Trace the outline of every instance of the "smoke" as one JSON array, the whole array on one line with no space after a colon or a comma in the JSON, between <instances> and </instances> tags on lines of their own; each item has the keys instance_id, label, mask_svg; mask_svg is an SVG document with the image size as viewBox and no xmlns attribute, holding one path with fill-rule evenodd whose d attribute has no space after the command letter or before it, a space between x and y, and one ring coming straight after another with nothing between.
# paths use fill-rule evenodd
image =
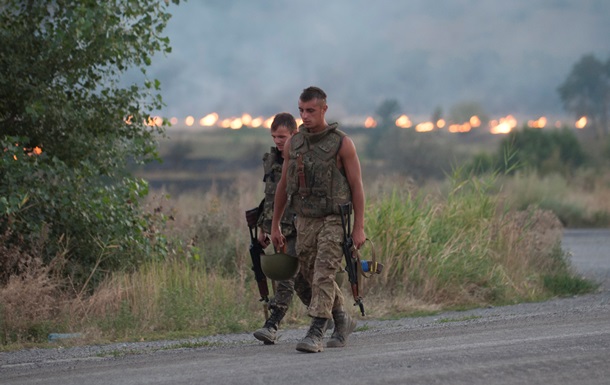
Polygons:
<instances>
[{"instance_id":1,"label":"smoke","mask_svg":"<svg viewBox=\"0 0 610 385\"><path fill-rule=\"evenodd\" d=\"M371 115L385 99L397 99L404 113L429 116L438 106L447 112L454 104L466 101L479 103L491 114L522 114L537 115L562 113L562 108L556 90L582 55L592 53L604 61L610 53L607 38L610 34L610 2L603 0L520 0L507 1L469 0L410 1L316 0L293 2L274 0L218 0L196 1L192 0L171 8L174 15L166 31L174 50L168 57L156 57L150 73L161 81L167 116L202 116L213 111L225 116L238 116L245 112L255 115L272 115L280 111L296 113L297 99L301 89L311 85L321 86L329 94L329 114L334 117Z\"/></svg>"}]
</instances>

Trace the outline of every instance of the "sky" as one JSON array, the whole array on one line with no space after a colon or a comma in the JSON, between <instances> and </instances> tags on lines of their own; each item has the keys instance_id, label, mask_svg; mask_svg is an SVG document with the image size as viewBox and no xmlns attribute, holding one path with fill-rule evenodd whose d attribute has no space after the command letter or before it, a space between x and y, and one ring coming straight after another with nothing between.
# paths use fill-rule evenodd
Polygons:
<instances>
[{"instance_id":1,"label":"sky","mask_svg":"<svg viewBox=\"0 0 610 385\"><path fill-rule=\"evenodd\" d=\"M328 95L328 117L338 119L372 115L384 100L397 100L402 114L429 117L439 106L445 113L459 103L477 103L490 115L514 115L534 118L545 115L560 115L565 113L556 89L566 78L575 63L585 54L592 54L604 61L610 58L610 1L606 0L233 0L189 0L169 9L172 14L165 33L170 39L173 50L169 55L155 57L149 75L161 81L163 98L167 106L161 113L167 117L202 116L215 111L222 117L239 116L245 114L269 116L284 110L298 116L297 104L299 92L311 85L320 86Z\"/></svg>"}]
</instances>

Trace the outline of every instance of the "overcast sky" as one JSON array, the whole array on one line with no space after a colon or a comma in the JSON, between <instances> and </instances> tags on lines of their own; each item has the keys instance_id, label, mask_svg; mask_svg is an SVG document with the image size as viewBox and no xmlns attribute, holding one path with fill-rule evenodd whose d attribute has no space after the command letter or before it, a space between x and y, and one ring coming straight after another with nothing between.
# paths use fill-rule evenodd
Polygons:
<instances>
[{"instance_id":1,"label":"overcast sky","mask_svg":"<svg viewBox=\"0 0 610 385\"><path fill-rule=\"evenodd\" d=\"M563 110L556 89L564 81L572 67L584 54L592 53L602 61L610 58L610 0L260 0L190 0L170 8L174 15L166 30L174 50L168 57L156 57L150 74L161 80L166 109L162 112L166 117L203 116L210 112L218 112L221 116L272 115L283 110L297 115L297 99L302 89L311 85L321 86L328 94L330 118L372 115L382 100L397 99L402 113L429 117L437 106L446 112L458 102L478 102L492 115L517 114L535 116L561 114Z\"/></svg>"}]
</instances>

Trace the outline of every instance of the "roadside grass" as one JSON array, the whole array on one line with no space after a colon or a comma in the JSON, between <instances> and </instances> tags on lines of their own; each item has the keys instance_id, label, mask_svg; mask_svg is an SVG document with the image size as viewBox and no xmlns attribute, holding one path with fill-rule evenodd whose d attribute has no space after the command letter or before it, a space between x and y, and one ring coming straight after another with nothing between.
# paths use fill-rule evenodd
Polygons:
<instances>
[{"instance_id":1,"label":"roadside grass","mask_svg":"<svg viewBox=\"0 0 610 385\"><path fill-rule=\"evenodd\" d=\"M599 286L599 284L583 278L566 274L560 274L556 275L543 275L543 281L544 287L556 296L568 296L588 293L596 290Z\"/></svg>"},{"instance_id":2,"label":"roadside grass","mask_svg":"<svg viewBox=\"0 0 610 385\"><path fill-rule=\"evenodd\" d=\"M512 177L503 179L504 191L510 205L514 210L523 210L530 206L553 211L565 226L570 228L589 227L610 227L610 200L606 199L610 191L610 174L587 169L575 171L575 174L568 177L556 173L543 176L539 176L534 172L518 172Z\"/></svg>"},{"instance_id":3,"label":"roadside grass","mask_svg":"<svg viewBox=\"0 0 610 385\"><path fill-rule=\"evenodd\" d=\"M444 310L508 304L526 301L540 301L554 296L588 293L596 286L571 272L568 256L559 248L563 226L552 212L531 206L523 210L512 210L496 176L466 177L457 171L446 184L424 189L405 181L385 177L367 185L366 234L373 242L377 260L385 265L383 273L363 280L363 291L367 317L381 319L436 314ZM244 214L246 210L257 205L262 195L259 178L244 174L230 191L214 191L177 197L162 209L172 211L172 227L164 230L183 245L166 258L147 262L136 271L112 272L91 294L71 295L68 283L56 280L41 270L32 271L29 279L18 279L0 290L0 349L9 350L32 346L48 346L47 333L81 332L86 338L64 342L74 344L198 337L225 333L250 332L263 325L264 313L252 274L248 251L249 237ZM308 324L306 308L295 298L282 327L295 327ZM362 259L370 259L372 250L362 249ZM346 301L350 305L352 300L344 286ZM348 305L348 310L356 315L356 308Z\"/></svg>"},{"instance_id":4,"label":"roadside grass","mask_svg":"<svg viewBox=\"0 0 610 385\"><path fill-rule=\"evenodd\" d=\"M437 321L439 323L461 322L482 318L483 317L479 316L471 315L472 316L468 316L457 318L442 318Z\"/></svg>"}]
</instances>

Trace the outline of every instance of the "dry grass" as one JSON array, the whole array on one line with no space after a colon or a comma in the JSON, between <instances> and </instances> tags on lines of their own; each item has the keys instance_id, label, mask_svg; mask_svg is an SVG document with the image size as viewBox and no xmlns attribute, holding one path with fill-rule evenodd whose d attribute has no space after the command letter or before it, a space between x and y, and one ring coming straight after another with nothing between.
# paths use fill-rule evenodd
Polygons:
<instances>
[{"instance_id":1,"label":"dry grass","mask_svg":"<svg viewBox=\"0 0 610 385\"><path fill-rule=\"evenodd\" d=\"M173 237L174 250L167 258L149 262L134 272L118 272L111 274L90 294L66 286L57 275L32 259L28 267L5 282L0 289L0 316L3 346L21 347L33 341L44 342L48 332L85 332L87 342L195 336L253 330L263 324L263 313L254 281L248 252L249 236L244 214L246 210L256 206L262 197L262 184L257 176L243 174L228 191L212 190L165 199L162 191L152 194L148 205L151 210L162 210L173 218L163 230ZM377 259L386 265L383 274L364 280L365 306L369 317L389 318L400 315L433 313L443 309L471 307L542 299L554 295L544 284L545 275L565 275L569 268L558 246L563 228L554 214L534 207L522 211L504 210L504 198L490 193L490 181L475 180L423 188L414 185L411 180L386 177L367 184L366 233L374 242ZM296 297L284 322L289 326L307 324L305 308ZM370 251L363 249L363 259L370 259ZM347 303L352 303L349 291L344 288ZM11 261L5 248L3 262Z\"/></svg>"},{"instance_id":2,"label":"dry grass","mask_svg":"<svg viewBox=\"0 0 610 385\"><path fill-rule=\"evenodd\" d=\"M571 177L567 178L558 174L551 174L540 178L534 173L520 173L503 181L505 195L509 204L516 210L522 210L531 205L551 210L557 215L566 227L605 227L610 226L610 200L606 199L610 192L610 172L603 173L591 170L581 170Z\"/></svg>"}]
</instances>

